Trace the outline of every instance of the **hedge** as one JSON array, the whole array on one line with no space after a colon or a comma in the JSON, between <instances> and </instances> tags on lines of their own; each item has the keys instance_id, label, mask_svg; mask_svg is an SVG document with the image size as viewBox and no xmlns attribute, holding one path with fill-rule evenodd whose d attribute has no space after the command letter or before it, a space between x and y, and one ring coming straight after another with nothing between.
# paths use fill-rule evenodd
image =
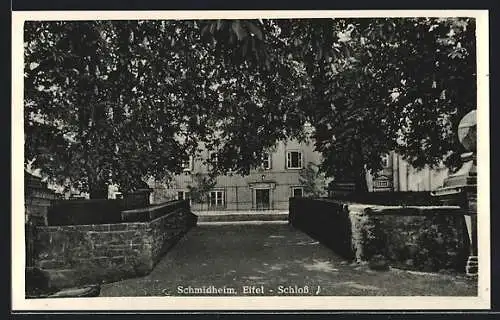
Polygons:
<instances>
[{"instance_id":1,"label":"hedge","mask_svg":"<svg viewBox=\"0 0 500 320\"><path fill-rule=\"evenodd\" d=\"M121 222L121 211L125 209L125 202L121 199L80 199L76 200L61 200L56 202L48 210L47 218L48 222L48 225L70 225L93 224L102 224L117 223Z\"/></svg>"},{"instance_id":2,"label":"hedge","mask_svg":"<svg viewBox=\"0 0 500 320\"><path fill-rule=\"evenodd\" d=\"M47 218L49 226L67 225L104 224L109 224L125 222L141 222L150 221L180 208L189 209L189 202L185 200L167 202L163 204L154 206L148 206L138 209L135 208L122 199L80 199L78 200L64 200L56 201L48 210Z\"/></svg>"}]
</instances>

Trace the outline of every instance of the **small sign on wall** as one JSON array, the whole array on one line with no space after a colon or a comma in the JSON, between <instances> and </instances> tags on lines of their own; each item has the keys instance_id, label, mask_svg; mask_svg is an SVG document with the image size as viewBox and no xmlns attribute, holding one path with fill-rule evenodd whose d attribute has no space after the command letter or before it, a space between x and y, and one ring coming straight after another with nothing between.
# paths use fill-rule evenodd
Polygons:
<instances>
[{"instance_id":1,"label":"small sign on wall","mask_svg":"<svg viewBox=\"0 0 500 320\"><path fill-rule=\"evenodd\" d=\"M392 189L392 181L386 176L381 176L376 178L375 178L373 182L373 187L374 191L391 191Z\"/></svg>"}]
</instances>

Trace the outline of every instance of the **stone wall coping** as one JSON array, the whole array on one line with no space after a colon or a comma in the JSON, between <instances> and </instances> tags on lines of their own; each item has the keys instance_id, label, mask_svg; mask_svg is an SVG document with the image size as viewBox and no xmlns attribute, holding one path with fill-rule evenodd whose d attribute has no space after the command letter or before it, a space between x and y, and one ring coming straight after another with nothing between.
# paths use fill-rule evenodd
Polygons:
<instances>
[{"instance_id":1,"label":"stone wall coping","mask_svg":"<svg viewBox=\"0 0 500 320\"><path fill-rule=\"evenodd\" d=\"M45 226L38 226L38 228L48 231L69 230L78 230L98 232L119 232L130 231L130 227L134 227L147 226L161 219L167 218L170 216L179 212L179 210L175 210L173 211L149 221L141 222L123 222L111 224L93 224L71 225ZM118 226L127 226L127 228L120 230L112 230L114 226ZM94 228L97 230L88 230Z\"/></svg>"},{"instance_id":2,"label":"stone wall coping","mask_svg":"<svg viewBox=\"0 0 500 320\"><path fill-rule=\"evenodd\" d=\"M334 203L340 205L347 206L352 214L374 214L397 215L434 215L441 214L462 215L466 212L459 206L432 205L428 206L414 205L405 206L397 205L385 205L365 203L357 203L357 202L332 199L318 198L320 199L311 199L311 200L323 202Z\"/></svg>"},{"instance_id":3,"label":"stone wall coping","mask_svg":"<svg viewBox=\"0 0 500 320\"><path fill-rule=\"evenodd\" d=\"M342 203L349 206L350 207L369 208L380 209L411 209L434 210L442 210L447 209L445 210L456 209L460 209L460 206L450 205L436 205L428 206L410 205L406 206L396 205L389 205L369 204L357 203L351 202L349 203L345 202L347 203ZM341 203L343 202L338 202Z\"/></svg>"},{"instance_id":4,"label":"stone wall coping","mask_svg":"<svg viewBox=\"0 0 500 320\"><path fill-rule=\"evenodd\" d=\"M459 206L388 206L378 205L360 204L350 203L345 205L347 205L352 213L365 214L390 215L438 215L442 214L451 215L461 215L465 214L464 210Z\"/></svg>"},{"instance_id":5,"label":"stone wall coping","mask_svg":"<svg viewBox=\"0 0 500 320\"><path fill-rule=\"evenodd\" d=\"M120 211L123 213L135 213L150 212L158 210L166 207L175 205L184 200L177 200L179 201L174 201L152 206L146 208L142 208L126 210Z\"/></svg>"},{"instance_id":6,"label":"stone wall coping","mask_svg":"<svg viewBox=\"0 0 500 320\"><path fill-rule=\"evenodd\" d=\"M179 212L182 208L178 208L178 209L172 211L164 215L158 217L152 220L143 223L149 224L153 224L152 223L162 219L165 218L167 218Z\"/></svg>"},{"instance_id":7,"label":"stone wall coping","mask_svg":"<svg viewBox=\"0 0 500 320\"><path fill-rule=\"evenodd\" d=\"M38 226L38 228L48 231L67 230L80 230L84 229L83 231L107 232L110 232L109 229L116 225L125 226L131 225L138 226L146 224L150 222L119 222L121 223L107 224L90 224L72 225L68 225L46 226ZM93 228L98 227L95 229L102 229L100 230L88 230ZM128 230L116 230L121 232ZM108 228L108 230L103 229Z\"/></svg>"}]
</instances>

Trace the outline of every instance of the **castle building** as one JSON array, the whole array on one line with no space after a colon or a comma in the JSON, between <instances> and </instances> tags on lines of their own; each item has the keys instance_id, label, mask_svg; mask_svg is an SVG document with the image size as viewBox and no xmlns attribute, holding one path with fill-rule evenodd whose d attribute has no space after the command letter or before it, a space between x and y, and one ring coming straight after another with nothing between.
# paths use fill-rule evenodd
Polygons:
<instances>
[{"instance_id":1,"label":"castle building","mask_svg":"<svg viewBox=\"0 0 500 320\"><path fill-rule=\"evenodd\" d=\"M214 187L207 191L203 201L191 201L191 206L194 211L208 210L226 210L230 211L243 210L288 210L289 198L296 197L309 196L300 175L301 170L307 167L309 163L319 165L322 160L321 153L314 151L314 143L311 138L302 143L296 140L279 141L272 150L262 155L263 161L259 167L250 171L248 175L231 174L216 176ZM382 157L383 169L376 173L367 173L366 178L369 192L393 191L433 191L443 185L444 180L448 175L448 169L444 167L435 169L427 167L420 170L414 168L398 154L393 151ZM177 175L168 183L152 180L147 182L152 191L150 198L150 203L155 204L178 199L191 199L190 191L198 182L195 176L199 174L208 176L211 168L203 161L210 158L211 154L208 150L204 150L195 157L191 157L184 165L184 170L182 174ZM117 198L120 194L116 186L110 186L108 198ZM326 197L329 179L317 182L324 189Z\"/></svg>"},{"instance_id":2,"label":"castle building","mask_svg":"<svg viewBox=\"0 0 500 320\"><path fill-rule=\"evenodd\" d=\"M289 198L306 196L300 177L300 171L310 163L318 165L321 161L321 154L315 151L313 141L301 142L294 140L278 142L272 151L263 155L262 165L258 168L253 170L246 176L235 174L217 176L214 187L208 191L204 201L190 201L193 211L210 210L288 210ZM372 192L389 191L432 191L441 186L448 173L447 168L433 169L427 167L420 170L414 168L398 154L394 152L390 152L383 157L383 169L375 174L366 173L368 190ZM190 186L196 186L195 174L209 175L209 167L203 161L211 156L210 151L206 150L195 158L191 157L189 161L184 164L184 173L174 176L169 185L152 180L149 184L153 191L151 195L151 203L157 203L177 199L190 199ZM327 190L327 179L324 186Z\"/></svg>"},{"instance_id":3,"label":"castle building","mask_svg":"<svg viewBox=\"0 0 500 320\"><path fill-rule=\"evenodd\" d=\"M306 167L309 162L319 164L321 160L321 155L315 151L312 142L306 143L301 143L295 140L279 141L273 150L263 155L263 160L260 167L252 170L249 175L243 176L236 174L223 175L216 177L216 184L207 194L206 201L202 203L191 201L192 210L288 210L289 197L300 197L304 195L304 187L299 180L301 170ZM208 174L210 170L203 160L211 156L208 151L203 151L197 158L190 158L190 162L185 164L184 173L173 177L168 186L157 182L149 183L153 190L151 197L152 203L158 203L169 200L190 198L189 191L191 186L196 183L194 177L195 173Z\"/></svg>"}]
</instances>

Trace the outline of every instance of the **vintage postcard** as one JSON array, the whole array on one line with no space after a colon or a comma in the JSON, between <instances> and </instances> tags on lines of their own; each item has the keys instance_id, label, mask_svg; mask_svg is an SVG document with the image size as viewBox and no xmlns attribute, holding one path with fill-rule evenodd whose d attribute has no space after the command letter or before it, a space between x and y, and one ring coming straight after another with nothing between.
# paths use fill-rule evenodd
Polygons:
<instances>
[{"instance_id":1,"label":"vintage postcard","mask_svg":"<svg viewBox=\"0 0 500 320\"><path fill-rule=\"evenodd\" d=\"M224 311L229 310L474 310L490 308L489 120L488 10L350 11L14 11L12 15L12 231L12 306L15 311L44 310Z\"/></svg>"}]
</instances>

